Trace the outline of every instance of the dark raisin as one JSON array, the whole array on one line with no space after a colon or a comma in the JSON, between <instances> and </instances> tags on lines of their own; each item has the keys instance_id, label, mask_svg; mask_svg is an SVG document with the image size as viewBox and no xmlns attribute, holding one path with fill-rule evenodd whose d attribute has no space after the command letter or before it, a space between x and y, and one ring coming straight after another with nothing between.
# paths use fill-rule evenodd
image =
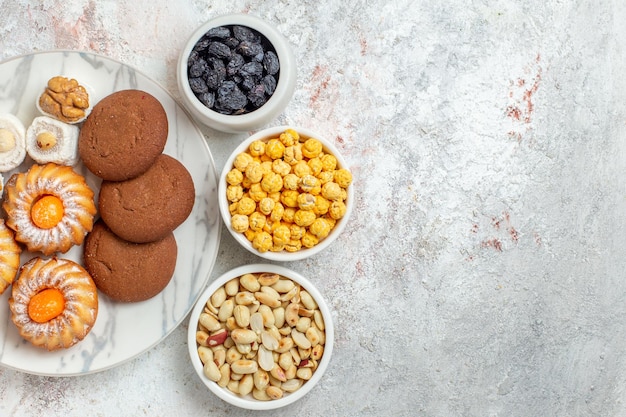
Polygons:
<instances>
[{"instance_id":1,"label":"dark raisin","mask_svg":"<svg viewBox=\"0 0 626 417\"><path fill-rule=\"evenodd\" d=\"M265 94L265 89L263 84L258 84L251 89L248 93L247 97L249 101L254 107L258 108L262 106L267 100Z\"/></svg>"},{"instance_id":2,"label":"dark raisin","mask_svg":"<svg viewBox=\"0 0 626 417\"><path fill-rule=\"evenodd\" d=\"M208 87L205 81L201 78L190 78L189 81L190 87L191 89L196 95L199 94L208 92Z\"/></svg>"},{"instance_id":3,"label":"dark raisin","mask_svg":"<svg viewBox=\"0 0 626 417\"><path fill-rule=\"evenodd\" d=\"M245 64L240 68L239 73L243 76L262 76L263 71L263 67L261 63L254 61L252 61Z\"/></svg>"},{"instance_id":4,"label":"dark raisin","mask_svg":"<svg viewBox=\"0 0 626 417\"><path fill-rule=\"evenodd\" d=\"M236 38L241 41L245 41L245 40L249 41L258 42L260 38L255 34L253 30L247 27L235 25L233 28L233 33Z\"/></svg>"},{"instance_id":5,"label":"dark raisin","mask_svg":"<svg viewBox=\"0 0 626 417\"><path fill-rule=\"evenodd\" d=\"M263 46L259 43L255 43L248 41L243 41L237 46L237 51L242 55L248 57L253 57L263 53Z\"/></svg>"},{"instance_id":6,"label":"dark raisin","mask_svg":"<svg viewBox=\"0 0 626 417\"><path fill-rule=\"evenodd\" d=\"M202 59L198 59L197 61L192 64L189 68L189 76L193 78L201 77L208 69L208 65L206 61Z\"/></svg>"},{"instance_id":7,"label":"dark raisin","mask_svg":"<svg viewBox=\"0 0 626 417\"><path fill-rule=\"evenodd\" d=\"M262 51L260 53L252 57L251 59L254 61L262 63L266 52Z\"/></svg>"},{"instance_id":8,"label":"dark raisin","mask_svg":"<svg viewBox=\"0 0 626 417\"><path fill-rule=\"evenodd\" d=\"M276 79L271 75L266 75L266 76L262 78L261 82L264 86L266 93L271 96L274 93L277 83Z\"/></svg>"},{"instance_id":9,"label":"dark raisin","mask_svg":"<svg viewBox=\"0 0 626 417\"><path fill-rule=\"evenodd\" d=\"M226 70L227 70L227 74L231 76L237 73L241 67L245 63L245 59L240 55L236 53L231 56L231 58L229 62L228 62Z\"/></svg>"},{"instance_id":10,"label":"dark raisin","mask_svg":"<svg viewBox=\"0 0 626 417\"><path fill-rule=\"evenodd\" d=\"M210 43L208 47L208 54L215 57L222 58L227 58L231 56L231 50L228 46L223 43L215 41Z\"/></svg>"},{"instance_id":11,"label":"dark raisin","mask_svg":"<svg viewBox=\"0 0 626 417\"><path fill-rule=\"evenodd\" d=\"M244 109L247 103L247 99L245 95L237 86L234 82L230 81L224 81L220 86L217 91L217 101L222 108L234 111Z\"/></svg>"},{"instance_id":12,"label":"dark raisin","mask_svg":"<svg viewBox=\"0 0 626 417\"><path fill-rule=\"evenodd\" d=\"M255 86L259 84L259 80L258 77L254 76L253 76L248 75L244 76L240 84L240 85L242 89L247 91L252 90Z\"/></svg>"},{"instance_id":13,"label":"dark raisin","mask_svg":"<svg viewBox=\"0 0 626 417\"><path fill-rule=\"evenodd\" d=\"M222 107L219 102L216 101L214 104L213 110L217 111L219 113L226 115L232 115L233 113L233 111L229 109Z\"/></svg>"},{"instance_id":14,"label":"dark raisin","mask_svg":"<svg viewBox=\"0 0 626 417\"><path fill-rule=\"evenodd\" d=\"M226 39L222 42L225 44L232 50L232 49L236 49L240 41L236 38L234 37L230 37Z\"/></svg>"},{"instance_id":15,"label":"dark raisin","mask_svg":"<svg viewBox=\"0 0 626 417\"><path fill-rule=\"evenodd\" d=\"M200 52L202 52L206 50L211 41L208 38L204 37L196 43L193 49L194 50Z\"/></svg>"},{"instance_id":16,"label":"dark raisin","mask_svg":"<svg viewBox=\"0 0 626 417\"><path fill-rule=\"evenodd\" d=\"M221 77L225 77L226 75L226 66L224 62L224 60L217 58L213 57L209 57L208 62L211 68L217 72L218 72Z\"/></svg>"},{"instance_id":17,"label":"dark raisin","mask_svg":"<svg viewBox=\"0 0 626 417\"><path fill-rule=\"evenodd\" d=\"M207 92L205 93L199 94L197 97L205 106L209 108L213 108L215 103L215 94L212 92Z\"/></svg>"},{"instance_id":18,"label":"dark raisin","mask_svg":"<svg viewBox=\"0 0 626 417\"><path fill-rule=\"evenodd\" d=\"M187 63L188 67L189 67L195 63L199 59L199 55L198 51L192 50L188 59Z\"/></svg>"},{"instance_id":19,"label":"dark raisin","mask_svg":"<svg viewBox=\"0 0 626 417\"><path fill-rule=\"evenodd\" d=\"M221 74L217 71L211 69L206 72L206 74L205 78L206 84L210 90L216 90L219 86L224 80L224 77L220 75Z\"/></svg>"},{"instance_id":20,"label":"dark raisin","mask_svg":"<svg viewBox=\"0 0 626 417\"><path fill-rule=\"evenodd\" d=\"M263 65L268 74L274 75L279 72L280 67L278 58L276 54L272 51L267 51L264 56L263 61Z\"/></svg>"},{"instance_id":21,"label":"dark raisin","mask_svg":"<svg viewBox=\"0 0 626 417\"><path fill-rule=\"evenodd\" d=\"M227 38L231 37L231 32L229 28L224 26L220 26L222 27L215 27L210 29L206 34L207 37L223 39L227 39Z\"/></svg>"}]
</instances>

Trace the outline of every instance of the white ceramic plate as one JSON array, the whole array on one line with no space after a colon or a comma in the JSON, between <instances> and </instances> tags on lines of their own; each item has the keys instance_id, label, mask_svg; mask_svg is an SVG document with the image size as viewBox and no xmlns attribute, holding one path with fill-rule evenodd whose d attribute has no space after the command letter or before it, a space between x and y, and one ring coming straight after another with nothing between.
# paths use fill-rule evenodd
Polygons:
<instances>
[{"instance_id":1,"label":"white ceramic plate","mask_svg":"<svg viewBox=\"0 0 626 417\"><path fill-rule=\"evenodd\" d=\"M221 222L217 205L217 174L212 156L201 132L170 94L155 82L131 67L99 55L69 51L51 51L20 56L0 63L0 113L11 113L20 118L27 128L37 113L35 101L49 79L56 75L70 76L92 88L95 103L113 92L130 88L143 90L155 96L162 104L168 116L169 134L164 152L180 160L192 175L196 192L194 208L188 219L174 231L178 246L178 258L174 276L169 284L160 294L149 300L137 303L117 303L100 294L99 312L95 326L84 340L67 350L51 352L33 346L22 339L11 320L8 306L9 288L0 298L0 364L13 369L34 374L53 376L69 376L93 373L114 367L139 355L159 343L183 321L204 289L216 260L219 243ZM97 195L100 181L80 164L76 169L85 176ZM82 247L74 247L67 253L59 256L82 262ZM32 162L27 159L18 170L25 171ZM25 252L23 259L34 256ZM10 173L4 173L4 180L8 180Z\"/></svg>"}]
</instances>

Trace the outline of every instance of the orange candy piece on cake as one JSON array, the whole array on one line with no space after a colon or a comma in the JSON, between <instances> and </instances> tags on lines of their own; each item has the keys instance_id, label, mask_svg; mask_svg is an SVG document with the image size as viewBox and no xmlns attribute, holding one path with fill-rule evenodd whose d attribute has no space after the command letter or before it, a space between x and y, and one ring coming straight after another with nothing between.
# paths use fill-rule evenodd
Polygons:
<instances>
[{"instance_id":1,"label":"orange candy piece on cake","mask_svg":"<svg viewBox=\"0 0 626 417\"><path fill-rule=\"evenodd\" d=\"M49 229L55 227L61 220L63 218L64 212L63 202L58 197L51 195L45 195L36 201L31 208L31 217L36 226L43 229Z\"/></svg>"},{"instance_id":2,"label":"orange candy piece on cake","mask_svg":"<svg viewBox=\"0 0 626 417\"><path fill-rule=\"evenodd\" d=\"M49 321L62 314L65 308L65 300L61 291L55 288L48 288L39 292L33 296L28 304L28 316L34 321L38 323L44 323Z\"/></svg>"}]
</instances>

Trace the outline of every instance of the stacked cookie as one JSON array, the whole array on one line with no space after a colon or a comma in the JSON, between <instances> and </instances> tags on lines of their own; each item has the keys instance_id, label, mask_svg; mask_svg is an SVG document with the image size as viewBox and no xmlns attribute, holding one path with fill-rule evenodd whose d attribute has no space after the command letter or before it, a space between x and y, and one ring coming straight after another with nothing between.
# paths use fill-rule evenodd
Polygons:
<instances>
[{"instance_id":1,"label":"stacked cookie","mask_svg":"<svg viewBox=\"0 0 626 417\"><path fill-rule=\"evenodd\" d=\"M168 135L168 122L166 113L161 104L155 97L141 90L122 90L105 97L95 106L82 127L78 143L79 154L85 166L95 175L102 179L98 200L99 218L85 241L84 264L100 290L114 300L126 302L142 301L153 297L163 290L173 276L177 255L177 246L173 231L191 214L195 198L195 188L190 174L178 160L163 153Z\"/></svg>"}]
</instances>

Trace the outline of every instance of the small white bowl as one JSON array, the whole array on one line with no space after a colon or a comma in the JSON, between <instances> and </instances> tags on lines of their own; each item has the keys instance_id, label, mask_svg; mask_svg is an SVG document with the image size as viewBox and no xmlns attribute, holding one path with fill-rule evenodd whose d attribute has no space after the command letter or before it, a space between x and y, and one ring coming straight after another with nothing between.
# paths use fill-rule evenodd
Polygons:
<instances>
[{"instance_id":1,"label":"small white bowl","mask_svg":"<svg viewBox=\"0 0 626 417\"><path fill-rule=\"evenodd\" d=\"M299 273L278 265L266 264L251 264L235 268L225 273L212 282L200 296L197 303L190 314L188 330L188 349L191 362L197 374L201 380L213 393L226 402L244 409L259 410L267 410L279 408L294 403L303 397L320 381L330 362L332 354L334 339L334 327L330 310L321 294L311 282ZM298 389L291 393L285 393L281 399L263 401L255 399L250 393L244 397L233 393L228 388L222 387L205 376L203 370L203 365L198 354L196 336L199 318L207 302L215 291L232 279L250 273L255 274L264 272L276 273L297 283L311 295L316 302L324 320L325 328L325 340L323 354L311 378Z\"/></svg>"},{"instance_id":2,"label":"small white bowl","mask_svg":"<svg viewBox=\"0 0 626 417\"><path fill-rule=\"evenodd\" d=\"M218 203L222 218L231 235L246 249L252 253L267 260L288 262L299 260L316 255L330 246L346 228L354 206L354 187L352 183L347 189L347 197L345 201L346 209L345 215L337 221L330 234L316 245L310 248L303 248L295 252L282 251L278 252L269 251L261 252L254 248L244 234L236 232L231 225L231 216L226 192L228 185L226 179L227 174L233 167L233 163L238 154L245 151L252 142L276 137L288 129L293 129L300 135L301 139L314 138L322 143L324 152L334 155L337 160L337 168L349 168L346 162L335 146L331 142L315 132L306 128L287 126L276 126L259 131L245 140L234 150L225 163L219 182Z\"/></svg>"},{"instance_id":3,"label":"small white bowl","mask_svg":"<svg viewBox=\"0 0 626 417\"><path fill-rule=\"evenodd\" d=\"M259 128L269 123L285 109L292 97L296 86L297 78L297 69L295 57L288 42L272 25L257 17L247 14L230 14L216 17L208 21L197 29L188 39L180 54L177 69L177 79L183 102L188 111L198 120L202 123L217 130L233 133L243 132ZM195 45L209 29L233 25L244 26L255 30L265 37L275 49L280 65L280 70L275 91L265 104L253 111L245 114L235 115L225 115L207 107L197 99L190 87L188 75L188 59Z\"/></svg>"}]
</instances>

